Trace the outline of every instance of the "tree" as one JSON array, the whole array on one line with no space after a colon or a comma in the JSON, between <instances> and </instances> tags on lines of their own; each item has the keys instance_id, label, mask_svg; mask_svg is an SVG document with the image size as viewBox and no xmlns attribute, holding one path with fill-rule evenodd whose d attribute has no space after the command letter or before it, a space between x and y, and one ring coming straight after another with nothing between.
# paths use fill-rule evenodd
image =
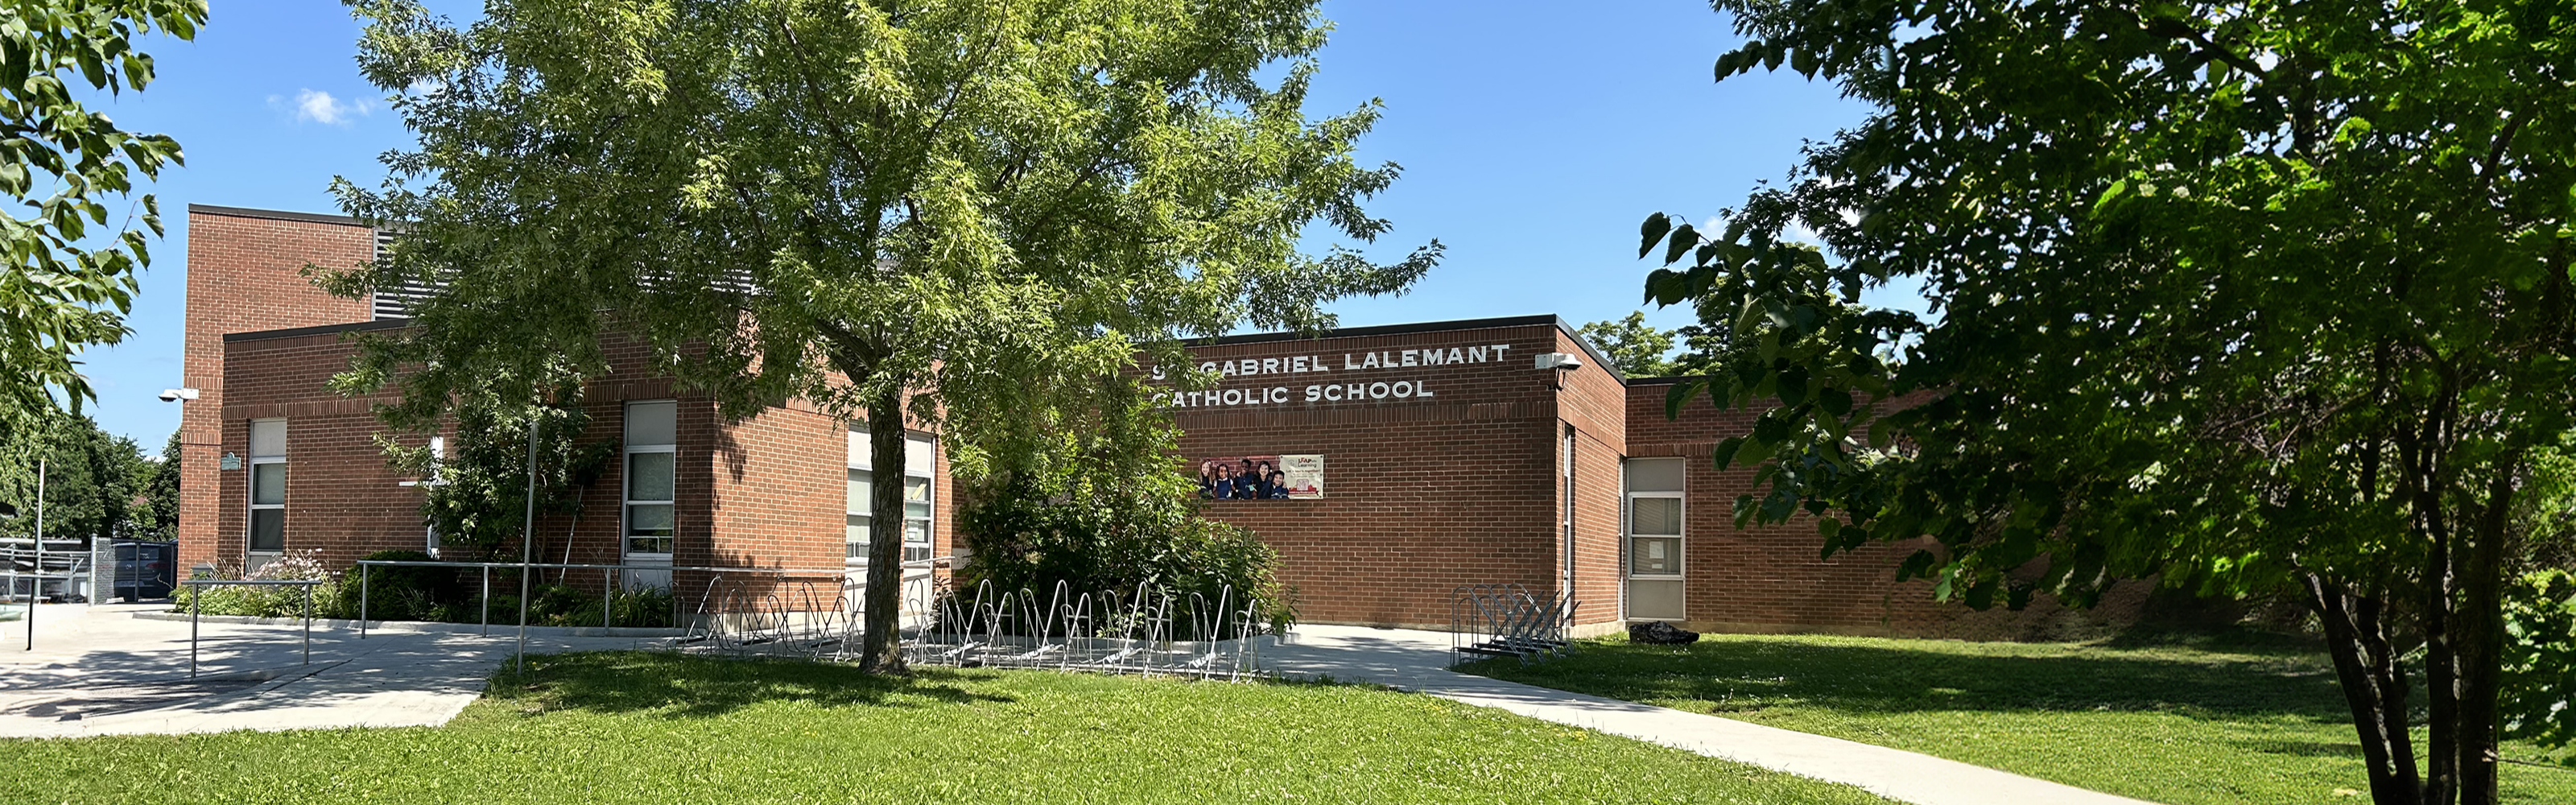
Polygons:
<instances>
[{"instance_id":1,"label":"tree","mask_svg":"<svg viewBox=\"0 0 2576 805\"><path fill-rule=\"evenodd\" d=\"M1625 319L1589 322L1578 328L1578 332L1602 350L1624 375L1631 377L1659 377L1675 373L1676 365L1668 356L1674 347L1676 332L1659 329L1645 323L1643 311L1633 311Z\"/></svg>"},{"instance_id":2,"label":"tree","mask_svg":"<svg viewBox=\"0 0 2576 805\"><path fill-rule=\"evenodd\" d=\"M176 527L180 503L179 484L183 451L180 431L174 430L159 455L159 461L151 463L142 488L145 509L132 518L136 521L135 536L140 539L157 540L176 539Z\"/></svg>"},{"instance_id":3,"label":"tree","mask_svg":"<svg viewBox=\"0 0 2576 805\"><path fill-rule=\"evenodd\" d=\"M578 378L557 365L540 404L531 405L496 396L487 388L468 389L444 408L458 438L450 445L406 444L383 433L377 437L394 466L424 482L423 515L443 549L454 546L483 557L499 556L498 548L522 536L529 503L530 449L536 451L536 511L578 517L587 493L615 459L618 440L579 441L589 422ZM437 429L438 420L397 420L398 430ZM544 543L543 537L528 535L532 552Z\"/></svg>"},{"instance_id":4,"label":"tree","mask_svg":"<svg viewBox=\"0 0 2576 805\"><path fill-rule=\"evenodd\" d=\"M1738 501L1739 521L1815 513L1829 553L1874 541L1935 538L1899 571L1972 606L2020 605L2042 591L2081 605L2115 580L2151 578L2213 595L2295 595L2318 615L2360 738L2373 798L2379 803L2495 802L2505 573L2537 455L2567 434L2576 394L2576 315L2570 308L2571 187L2576 187L2575 8L2564 2L2375 4L1718 1L1749 41L1716 60L1718 77L1788 65L1876 108L1864 122L1810 148L1785 185L1753 192L1718 234L1648 218L1641 256L1663 247L1647 296L1662 304L1690 303L1719 338L1709 379L1676 388L1673 406L1703 391L1724 406L1777 397L1749 434L1720 444L1718 463L1755 465L1765 494ZM1919 277L1939 317L1863 307L1860 290L1896 277ZM2406 655L2419 650L2425 678L2423 769L2417 765ZM1783 240L1793 224L1817 232L1821 249Z\"/></svg>"},{"instance_id":5,"label":"tree","mask_svg":"<svg viewBox=\"0 0 2576 805\"><path fill-rule=\"evenodd\" d=\"M0 466L0 476L13 491L0 498L21 501L22 518L0 521L0 528L17 537L31 536L35 528L33 500L38 489L38 474L42 472L46 539L91 541L151 536L154 523L149 507L142 500L156 469L131 439L104 433L91 418L55 412L39 421L44 423L34 448Z\"/></svg>"},{"instance_id":6,"label":"tree","mask_svg":"<svg viewBox=\"0 0 2576 805\"><path fill-rule=\"evenodd\" d=\"M166 135L128 133L74 97L68 78L111 93L144 89L154 76L152 57L135 49L136 40L156 30L182 40L191 39L208 12L204 0L0 0L0 197L24 209L0 215L0 250L6 253L7 271L0 271L0 448L24 447L19 436L42 425L59 389L75 411L92 395L75 358L85 346L117 343L127 331L122 322L137 288L135 273L148 264L147 237L163 234L155 197L145 193L101 246L91 227L109 225L109 198L131 196L135 175L156 179L164 165L183 162L179 145Z\"/></svg>"},{"instance_id":7,"label":"tree","mask_svg":"<svg viewBox=\"0 0 2576 805\"><path fill-rule=\"evenodd\" d=\"M937 424L966 473L1063 447L1053 434L1106 394L1133 394L1138 361L1187 366L1181 339L1250 325L1310 329L1331 323L1320 304L1346 295L1400 292L1437 259L1437 241L1387 266L1346 249L1308 258L1296 243L1310 221L1365 243L1388 229L1360 205L1396 177L1396 166L1361 167L1350 154L1378 107L1310 122L1301 108L1325 30L1310 0L1206 4L1167 0L829 2L781 0L631 2L613 14L570 0L491 2L482 21L458 28L403 0L365 0L360 65L420 136L420 148L387 157L393 179L380 191L339 184L345 209L364 220L399 224L390 260L325 278L342 293L412 281L444 288L417 308L412 328L375 340L340 384L345 391L400 385L399 416L423 422L465 390L533 401L540 362L560 359L586 378L606 367L603 337L640 340L656 364L741 418L793 397L870 424L876 466L901 466L904 419ZM899 670L895 629L900 523L888 516L872 528L861 664ZM878 484L877 510L900 511L899 484Z\"/></svg>"}]
</instances>

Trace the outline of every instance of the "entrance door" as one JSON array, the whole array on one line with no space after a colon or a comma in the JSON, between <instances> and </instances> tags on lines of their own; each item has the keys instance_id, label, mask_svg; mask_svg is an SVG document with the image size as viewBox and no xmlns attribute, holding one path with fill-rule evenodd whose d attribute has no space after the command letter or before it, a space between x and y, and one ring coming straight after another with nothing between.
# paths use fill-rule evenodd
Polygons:
<instances>
[{"instance_id":1,"label":"entrance door","mask_svg":"<svg viewBox=\"0 0 2576 805\"><path fill-rule=\"evenodd\" d=\"M1686 459L1631 459L1625 466L1625 503L1623 515L1623 534L1626 573L1626 616L1629 620L1687 620L1684 545L1684 486Z\"/></svg>"}]
</instances>

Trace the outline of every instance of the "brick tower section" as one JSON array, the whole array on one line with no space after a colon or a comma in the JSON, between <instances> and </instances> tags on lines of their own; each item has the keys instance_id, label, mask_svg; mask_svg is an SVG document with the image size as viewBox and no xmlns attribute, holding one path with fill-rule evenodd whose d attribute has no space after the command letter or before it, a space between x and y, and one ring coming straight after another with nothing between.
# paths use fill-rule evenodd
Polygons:
<instances>
[{"instance_id":1,"label":"brick tower section","mask_svg":"<svg viewBox=\"0 0 2576 805\"><path fill-rule=\"evenodd\" d=\"M325 294L300 273L303 267L342 268L364 264L374 256L374 231L350 218L190 205L186 260L187 281L182 384L199 390L198 400L183 403L181 501L178 528L181 562L191 565L215 563L223 471L218 469L223 439L225 334L367 321L373 317L369 301L341 299Z\"/></svg>"},{"instance_id":2,"label":"brick tower section","mask_svg":"<svg viewBox=\"0 0 2576 805\"><path fill-rule=\"evenodd\" d=\"M1249 529L1280 553L1279 580L1294 591L1303 621L1448 629L1454 592L1460 585L1516 583L1544 595L1563 588L1567 564L1563 437L1570 425L1576 434L1575 584L1583 621L1615 620L1617 456L1625 425L1618 380L1592 359L1563 377L1533 366L1537 356L1572 348L1553 316L1337 331L1312 339L1260 336L1223 339L1193 348L1196 359L1225 375L1216 389L1178 398L1174 413L1189 474L1208 459L1289 454L1323 455L1324 494L1321 499L1207 501L1204 514Z\"/></svg>"}]
</instances>

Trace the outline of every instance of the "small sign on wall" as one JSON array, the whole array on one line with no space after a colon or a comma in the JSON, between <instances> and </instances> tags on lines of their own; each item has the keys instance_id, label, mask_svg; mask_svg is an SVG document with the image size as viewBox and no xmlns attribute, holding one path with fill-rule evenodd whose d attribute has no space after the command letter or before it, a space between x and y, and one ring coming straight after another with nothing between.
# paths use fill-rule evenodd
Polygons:
<instances>
[{"instance_id":1,"label":"small sign on wall","mask_svg":"<svg viewBox=\"0 0 2576 805\"><path fill-rule=\"evenodd\" d=\"M1262 455L1220 457L1203 460L1197 466L1199 497L1210 500L1262 500L1319 499L1323 497L1323 456L1316 454Z\"/></svg>"},{"instance_id":2,"label":"small sign on wall","mask_svg":"<svg viewBox=\"0 0 2576 805\"><path fill-rule=\"evenodd\" d=\"M238 455L230 452L226 452L219 458L219 466L221 470L237 470L241 468L241 461Z\"/></svg>"}]
</instances>

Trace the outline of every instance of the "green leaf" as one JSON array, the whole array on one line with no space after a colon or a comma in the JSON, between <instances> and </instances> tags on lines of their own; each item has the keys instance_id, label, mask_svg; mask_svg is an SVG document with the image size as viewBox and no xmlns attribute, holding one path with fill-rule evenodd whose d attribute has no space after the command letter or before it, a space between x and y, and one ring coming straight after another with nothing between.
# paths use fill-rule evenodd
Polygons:
<instances>
[{"instance_id":1,"label":"green leaf","mask_svg":"<svg viewBox=\"0 0 2576 805\"><path fill-rule=\"evenodd\" d=\"M1672 230L1673 224L1666 214L1658 212L1648 217L1641 226L1641 244L1638 251L1638 257L1642 259L1652 252L1654 246L1664 238L1666 234Z\"/></svg>"},{"instance_id":2,"label":"green leaf","mask_svg":"<svg viewBox=\"0 0 2576 805\"><path fill-rule=\"evenodd\" d=\"M1683 255L1688 253L1699 241L1699 235L1692 225L1685 223L1674 228L1668 237L1666 251L1663 263L1669 265L1678 262Z\"/></svg>"},{"instance_id":3,"label":"green leaf","mask_svg":"<svg viewBox=\"0 0 2576 805\"><path fill-rule=\"evenodd\" d=\"M1738 436L1722 439L1712 453L1713 468L1723 471L1732 467L1739 453L1746 446L1746 438Z\"/></svg>"},{"instance_id":4,"label":"green leaf","mask_svg":"<svg viewBox=\"0 0 2576 805\"><path fill-rule=\"evenodd\" d=\"M1679 420L1681 410L1688 402L1708 386L1707 379L1696 378L1674 384L1667 392L1665 403L1665 412L1668 419Z\"/></svg>"}]
</instances>

